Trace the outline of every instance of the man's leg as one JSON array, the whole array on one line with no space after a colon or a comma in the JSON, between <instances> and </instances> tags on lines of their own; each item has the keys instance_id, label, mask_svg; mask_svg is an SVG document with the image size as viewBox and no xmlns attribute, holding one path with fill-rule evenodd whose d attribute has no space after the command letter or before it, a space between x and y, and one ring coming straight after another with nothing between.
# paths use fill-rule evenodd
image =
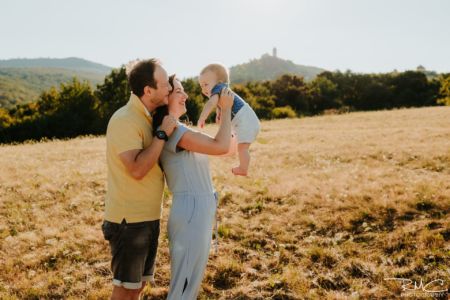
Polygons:
<instances>
[{"instance_id":1,"label":"man's leg","mask_svg":"<svg viewBox=\"0 0 450 300\"><path fill-rule=\"evenodd\" d=\"M114 285L112 293L111 297L111 300L139 300L140 294L144 288L145 286L145 282L143 282L141 288L139 289L127 289L123 287L115 286Z\"/></svg>"},{"instance_id":2,"label":"man's leg","mask_svg":"<svg viewBox=\"0 0 450 300\"><path fill-rule=\"evenodd\" d=\"M146 277L149 277L156 253L159 233L159 220L150 221L135 223L127 223L124 221L120 224L113 224L108 221L106 229L111 228L115 230L114 234L108 235L112 254L113 288L111 299L124 299L129 300L139 299L140 294L144 288L146 283Z\"/></svg>"}]
</instances>

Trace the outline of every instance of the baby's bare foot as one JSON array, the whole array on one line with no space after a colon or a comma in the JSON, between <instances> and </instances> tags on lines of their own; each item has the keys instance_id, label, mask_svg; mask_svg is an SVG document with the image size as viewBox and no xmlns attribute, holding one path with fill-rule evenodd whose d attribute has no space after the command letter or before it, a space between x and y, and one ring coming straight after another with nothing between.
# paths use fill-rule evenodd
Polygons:
<instances>
[{"instance_id":1,"label":"baby's bare foot","mask_svg":"<svg viewBox=\"0 0 450 300\"><path fill-rule=\"evenodd\" d=\"M232 169L232 173L235 175L240 176L247 176L247 170L243 169L239 167L236 167Z\"/></svg>"}]
</instances>

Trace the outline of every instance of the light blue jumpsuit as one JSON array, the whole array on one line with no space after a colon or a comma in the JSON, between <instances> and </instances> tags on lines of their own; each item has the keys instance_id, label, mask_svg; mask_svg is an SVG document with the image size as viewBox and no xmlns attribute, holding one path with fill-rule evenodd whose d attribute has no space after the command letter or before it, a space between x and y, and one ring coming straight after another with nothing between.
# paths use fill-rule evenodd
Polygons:
<instances>
[{"instance_id":1,"label":"light blue jumpsuit","mask_svg":"<svg viewBox=\"0 0 450 300\"><path fill-rule=\"evenodd\" d=\"M166 143L160 158L168 186L173 195L172 205L168 222L168 230L171 265L171 277L168 298L172 300L190 299L196 299L199 291L208 259L212 235L212 230L217 204L217 197L212 182L209 166L208 156L179 148L177 145L182 136L192 129L180 124Z\"/></svg>"}]
</instances>

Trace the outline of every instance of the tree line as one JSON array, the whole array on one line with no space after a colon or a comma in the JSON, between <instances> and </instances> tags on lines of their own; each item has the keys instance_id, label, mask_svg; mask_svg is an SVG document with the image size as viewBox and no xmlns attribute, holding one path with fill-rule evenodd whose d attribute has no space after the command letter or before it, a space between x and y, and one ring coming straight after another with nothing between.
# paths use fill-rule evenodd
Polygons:
<instances>
[{"instance_id":1,"label":"tree line","mask_svg":"<svg viewBox=\"0 0 450 300\"><path fill-rule=\"evenodd\" d=\"M301 76L286 74L274 80L248 82L243 84L233 84L231 88L250 104L261 119L268 119L307 116L322 114L366 110L373 110L442 105L450 105L450 72L429 80L424 72L416 71L395 72L382 74L362 74L347 72L330 72L326 71L318 75L314 80L306 82ZM11 109L0 108L0 143L20 142L31 139L38 140L45 138L70 138L87 134L99 135L105 133L109 119L115 111L128 101L130 92L124 67L112 71L94 90L87 80L83 82L75 78L70 82L61 84L58 89L54 87L42 93L36 102L19 105ZM196 79L190 78L181 82L190 99L186 102L188 119L195 123L198 118L205 100L201 93L200 87ZM210 122L215 117L211 115Z\"/></svg>"},{"instance_id":2,"label":"tree line","mask_svg":"<svg viewBox=\"0 0 450 300\"><path fill-rule=\"evenodd\" d=\"M17 105L33 102L37 101L42 91L48 90L53 86L58 86L62 83L71 81L74 76L81 80L88 80L92 87L102 83L105 77L110 71L102 73L96 72L89 72L82 70L54 68L8 68L0 67L0 106L6 109L10 109Z\"/></svg>"}]
</instances>

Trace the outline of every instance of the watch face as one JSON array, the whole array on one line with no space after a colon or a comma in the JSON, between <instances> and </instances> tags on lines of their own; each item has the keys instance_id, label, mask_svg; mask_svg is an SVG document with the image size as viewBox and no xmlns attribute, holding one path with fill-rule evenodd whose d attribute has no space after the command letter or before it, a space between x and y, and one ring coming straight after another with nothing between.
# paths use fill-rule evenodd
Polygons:
<instances>
[{"instance_id":1,"label":"watch face","mask_svg":"<svg viewBox=\"0 0 450 300\"><path fill-rule=\"evenodd\" d=\"M165 132L163 131L157 131L156 134L159 139L167 140L167 136Z\"/></svg>"}]
</instances>

